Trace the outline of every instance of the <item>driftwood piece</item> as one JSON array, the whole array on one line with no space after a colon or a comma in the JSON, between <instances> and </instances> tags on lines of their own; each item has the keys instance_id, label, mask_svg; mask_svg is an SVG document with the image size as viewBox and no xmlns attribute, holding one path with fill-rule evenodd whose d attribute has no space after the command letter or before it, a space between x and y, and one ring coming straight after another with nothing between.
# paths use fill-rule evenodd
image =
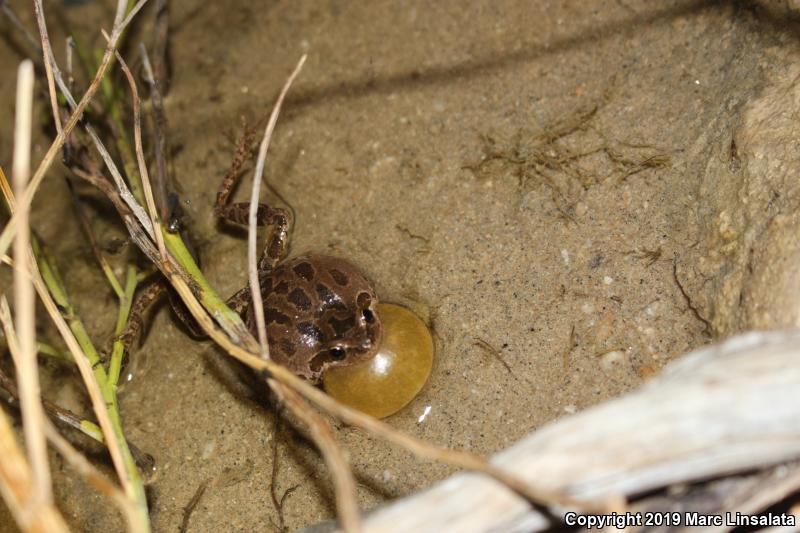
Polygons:
<instances>
[{"instance_id":1,"label":"driftwood piece","mask_svg":"<svg viewBox=\"0 0 800 533\"><path fill-rule=\"evenodd\" d=\"M730 476L704 483L675 487L666 493L649 497L631 506L631 513L668 513L677 512L684 520L677 524L665 524L659 527L650 527L645 530L649 533L696 533L699 527L686 522L687 513L706 515L726 516L726 513L756 514L800 489L800 462L794 462L789 464L783 464L748 474ZM733 529L728 523L714 526L706 525L702 527L703 533L721 533ZM782 528L780 532L798 531L797 527L792 529Z\"/></svg>"},{"instance_id":2,"label":"driftwood piece","mask_svg":"<svg viewBox=\"0 0 800 533\"><path fill-rule=\"evenodd\" d=\"M773 333L749 333L688 354L665 368L662 374L635 392L549 424L493 458L494 463L547 490L561 491L572 497L594 501L622 496L628 499L662 488L768 468L800 457L800 331ZM370 513L365 523L366 531L398 531L521 532L542 531L554 525L551 520L501 485L479 474L460 473L416 494L391 503ZM797 487L798 466L789 465L752 476L738 476L738 481L719 480L714 493L721 503L712 512L740 505L743 512L755 512L780 499ZM558 510L553 514L563 516L564 510Z\"/></svg>"}]
</instances>

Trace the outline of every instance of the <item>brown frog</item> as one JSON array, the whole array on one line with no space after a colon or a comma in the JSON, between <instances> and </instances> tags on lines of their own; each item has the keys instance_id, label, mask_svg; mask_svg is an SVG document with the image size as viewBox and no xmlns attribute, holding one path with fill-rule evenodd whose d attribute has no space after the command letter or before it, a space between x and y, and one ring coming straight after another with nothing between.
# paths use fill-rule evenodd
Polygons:
<instances>
[{"instance_id":1,"label":"brown frog","mask_svg":"<svg viewBox=\"0 0 800 533\"><path fill-rule=\"evenodd\" d=\"M370 284L356 266L340 258L311 254L285 261L291 217L289 211L258 204L257 225L273 227L258 266L258 270L271 358L300 376L317 382L327 367L344 367L368 360L377 353L383 335L381 322L376 311L378 300ZM248 150L247 132L242 140L230 168L217 193L214 213L221 219L246 226L248 222L249 203L227 203L237 181ZM142 329L142 315L145 309L168 288L161 282L152 284L136 297L126 332L118 336L129 347ZM257 333L249 285L233 295L226 303L244 319L253 334ZM178 297L169 292L171 306L193 336L201 338L205 335ZM180 222L169 222L170 230L180 231Z\"/></svg>"},{"instance_id":2,"label":"brown frog","mask_svg":"<svg viewBox=\"0 0 800 533\"><path fill-rule=\"evenodd\" d=\"M257 222L259 226L272 226L273 230L268 240L258 266L266 326L271 358L300 376L316 382L327 367L346 366L368 360L376 354L382 337L382 326L376 310L378 299L370 284L356 266L340 258L322 255L309 254L283 261L286 254L290 216L288 211L259 204ZM243 225L247 224L249 205L244 203L227 203L238 172L228 174L217 194L215 213L224 220ZM251 331L257 333L249 285L232 296L227 303L242 316Z\"/></svg>"}]
</instances>

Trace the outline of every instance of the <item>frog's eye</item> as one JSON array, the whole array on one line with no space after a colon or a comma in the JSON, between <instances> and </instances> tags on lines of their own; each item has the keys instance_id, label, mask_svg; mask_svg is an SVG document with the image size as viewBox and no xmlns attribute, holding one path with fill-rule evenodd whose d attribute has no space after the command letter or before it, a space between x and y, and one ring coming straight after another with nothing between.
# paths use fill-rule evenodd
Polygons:
<instances>
[{"instance_id":1,"label":"frog's eye","mask_svg":"<svg viewBox=\"0 0 800 533\"><path fill-rule=\"evenodd\" d=\"M367 308L362 311L362 316L366 323L373 323L374 319L375 319L374 314L371 310Z\"/></svg>"},{"instance_id":2,"label":"frog's eye","mask_svg":"<svg viewBox=\"0 0 800 533\"><path fill-rule=\"evenodd\" d=\"M332 359L338 361L344 359L346 355L345 349L341 347L334 347L329 350L329 353Z\"/></svg>"}]
</instances>

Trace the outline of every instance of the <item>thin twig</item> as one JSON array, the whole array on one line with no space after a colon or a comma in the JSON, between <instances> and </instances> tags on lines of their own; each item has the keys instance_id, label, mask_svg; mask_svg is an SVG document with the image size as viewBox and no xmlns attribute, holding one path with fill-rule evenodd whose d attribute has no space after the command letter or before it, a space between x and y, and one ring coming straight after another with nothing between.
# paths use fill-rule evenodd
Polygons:
<instances>
[{"instance_id":1,"label":"thin twig","mask_svg":"<svg viewBox=\"0 0 800 533\"><path fill-rule=\"evenodd\" d=\"M28 464L16 440L15 433L4 411L0 406L0 492L17 524L25 531L39 531L51 533L68 532L67 526L55 506L47 505L39 509L37 513L31 514L26 512L33 488L32 475Z\"/></svg>"},{"instance_id":2,"label":"thin twig","mask_svg":"<svg viewBox=\"0 0 800 533\"><path fill-rule=\"evenodd\" d=\"M144 533L146 529L141 528L141 522L137 520L137 511L128 498L102 473L96 468L62 436L49 420L45 425L47 438L72 467L76 470L99 492L113 501L122 512L127 521L130 531L137 533Z\"/></svg>"},{"instance_id":3,"label":"thin twig","mask_svg":"<svg viewBox=\"0 0 800 533\"><path fill-rule=\"evenodd\" d=\"M43 59L48 87L49 98L51 106L51 110L57 133L62 136L62 129L53 72L51 64L48 60L48 55L52 53L49 37L47 33L43 9L41 1L36 1L34 4L42 46ZM21 196L21 191L18 191L16 195Z\"/></svg>"},{"instance_id":4,"label":"thin twig","mask_svg":"<svg viewBox=\"0 0 800 533\"><path fill-rule=\"evenodd\" d=\"M69 134L82 118L84 110L95 94L109 66L118 41L123 31L132 18L148 0L139 0L130 11L129 15L125 17L126 0L118 0L117 12L112 33L99 67L92 81L78 104L72 99L62 79L59 85L68 101L74 109L72 114L57 137L51 144L33 176L25 193L20 199L20 203L29 206L37 190ZM0 236L0 255L5 255L17 230L18 220L15 214L7 223ZM54 68L54 75L58 83L60 75ZM41 10L41 0L33 0L38 4Z\"/></svg>"},{"instance_id":5,"label":"thin twig","mask_svg":"<svg viewBox=\"0 0 800 533\"><path fill-rule=\"evenodd\" d=\"M146 202L157 245L162 258L165 259L167 254L158 213L153 196L149 175L143 152L141 129L141 121L140 100L135 80L126 63L119 52L115 52L118 61L126 77L130 87L132 95L134 126L134 133L135 147L138 165ZM108 40L108 37L104 31L103 34Z\"/></svg>"},{"instance_id":6,"label":"thin twig","mask_svg":"<svg viewBox=\"0 0 800 533\"><path fill-rule=\"evenodd\" d=\"M93 409L103 433L107 446L119 478L128 496L137 504L139 526L145 530L149 530L149 520L144 492L133 458L129 461L130 452L126 444L119 425L113 422L106 404L106 398L95 376L95 372L103 377L105 372L101 365L94 367L78 341L75 334L65 320L46 285L31 249L29 264L29 271L36 291L74 358L91 401ZM13 217L17 209L17 203L0 168L0 186ZM82 324L76 324L81 333L85 333Z\"/></svg>"},{"instance_id":7,"label":"thin twig","mask_svg":"<svg viewBox=\"0 0 800 533\"><path fill-rule=\"evenodd\" d=\"M140 43L144 72L145 81L150 85L151 110L153 118L153 132L155 140L154 155L155 153L156 166L154 195L160 218L167 226L168 231L175 232L179 230L177 222L177 213L173 213L170 198L172 191L166 160L166 117L163 107L163 102L160 89L160 80L156 78L151 65L147 51L143 43Z\"/></svg>"},{"instance_id":8,"label":"thin twig","mask_svg":"<svg viewBox=\"0 0 800 533\"><path fill-rule=\"evenodd\" d=\"M14 301L21 355L15 359L20 395L20 404L23 417L23 427L27 452L33 472L38 496L37 506L52 503L52 485L43 426L45 417L40 398L40 389L36 351L35 308L35 294L30 279L15 272L14 279ZM14 187L18 194L25 191L30 173L30 154L34 76L33 64L29 59L21 63L18 72L14 142L13 175ZM14 260L19 265L25 265L28 259L30 243L29 205L19 210L19 221L20 229L17 233L14 245Z\"/></svg>"},{"instance_id":9,"label":"thin twig","mask_svg":"<svg viewBox=\"0 0 800 533\"><path fill-rule=\"evenodd\" d=\"M355 533L361 530L361 523L355 489L355 481L345 456L341 448L337 443L329 423L316 412L293 390L273 380L269 380L270 385L281 401L287 405L308 427L314 441L317 445L330 469L335 486L337 509L344 530L350 533ZM303 55L284 85L273 108L259 149L250 201L248 223L248 273L262 359L269 360L269 347L267 339L263 305L256 257L257 215L259 204L260 188L268 149L284 99L293 82L301 70L307 56Z\"/></svg>"},{"instance_id":10,"label":"thin twig","mask_svg":"<svg viewBox=\"0 0 800 533\"><path fill-rule=\"evenodd\" d=\"M256 255L257 237L257 228L256 224L260 192L260 187L268 148L283 101L290 87L302 68L307 57L305 53L300 59L296 67L285 83L274 106L265 130L264 136L260 145L251 194L248 221L248 272L259 341L263 358L269 359L269 349L264 321L264 310L258 275Z\"/></svg>"},{"instance_id":11,"label":"thin twig","mask_svg":"<svg viewBox=\"0 0 800 533\"><path fill-rule=\"evenodd\" d=\"M287 529L285 524L284 511L284 505L287 498L296 490L300 487L299 483L284 490L280 498L278 495L278 487L279 457L278 448L282 425L279 408L276 414L272 442L272 454L270 484L270 497L274 508L278 516L277 524L271 518L270 521L279 533L286 533Z\"/></svg>"}]
</instances>

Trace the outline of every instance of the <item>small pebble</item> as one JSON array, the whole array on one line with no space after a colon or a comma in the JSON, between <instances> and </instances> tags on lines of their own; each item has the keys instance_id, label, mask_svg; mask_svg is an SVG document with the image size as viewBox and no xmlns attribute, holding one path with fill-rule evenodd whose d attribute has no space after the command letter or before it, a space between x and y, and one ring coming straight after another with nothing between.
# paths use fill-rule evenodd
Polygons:
<instances>
[{"instance_id":1,"label":"small pebble","mask_svg":"<svg viewBox=\"0 0 800 533\"><path fill-rule=\"evenodd\" d=\"M607 371L619 366L623 360L625 356L624 352L617 350L604 354L601 358L601 367Z\"/></svg>"},{"instance_id":2,"label":"small pebble","mask_svg":"<svg viewBox=\"0 0 800 533\"><path fill-rule=\"evenodd\" d=\"M216 441L212 440L207 442L204 447L202 453L202 457L204 460L210 458L214 452L216 448Z\"/></svg>"}]
</instances>

